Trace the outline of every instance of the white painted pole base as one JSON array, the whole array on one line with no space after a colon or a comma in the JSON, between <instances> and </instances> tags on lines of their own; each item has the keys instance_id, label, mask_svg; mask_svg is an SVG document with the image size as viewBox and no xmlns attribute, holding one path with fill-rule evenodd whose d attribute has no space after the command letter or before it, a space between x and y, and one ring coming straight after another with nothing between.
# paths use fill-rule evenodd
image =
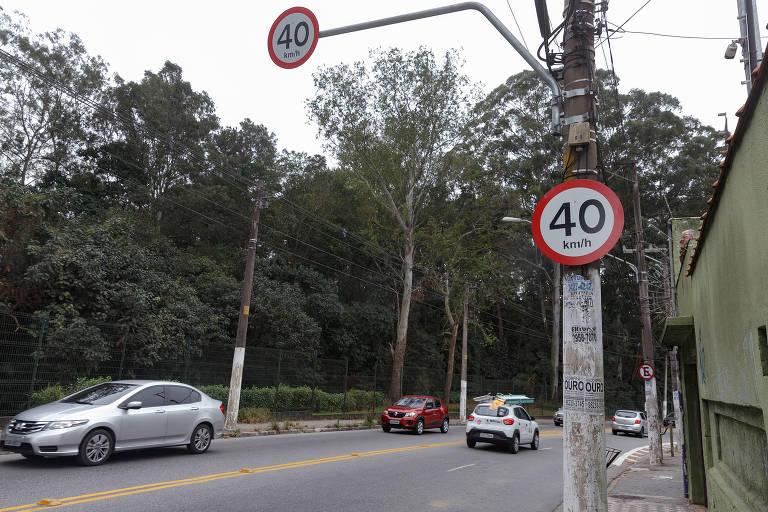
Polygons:
<instances>
[{"instance_id":1,"label":"white painted pole base","mask_svg":"<svg viewBox=\"0 0 768 512\"><path fill-rule=\"evenodd\" d=\"M659 412L656 381L655 377L645 382L645 389L646 401L645 406L647 417L647 429L649 445L649 455L651 464L663 464L663 458L659 419Z\"/></svg>"},{"instance_id":2,"label":"white painted pole base","mask_svg":"<svg viewBox=\"0 0 768 512\"><path fill-rule=\"evenodd\" d=\"M459 416L461 425L466 423L466 414L467 392L467 380L461 380L460 406Z\"/></svg>"},{"instance_id":3,"label":"white painted pole base","mask_svg":"<svg viewBox=\"0 0 768 512\"><path fill-rule=\"evenodd\" d=\"M224 430L228 432L234 432L237 428L237 422L239 410L239 404L244 361L245 347L235 347L233 359L233 365L230 382L226 416Z\"/></svg>"}]
</instances>

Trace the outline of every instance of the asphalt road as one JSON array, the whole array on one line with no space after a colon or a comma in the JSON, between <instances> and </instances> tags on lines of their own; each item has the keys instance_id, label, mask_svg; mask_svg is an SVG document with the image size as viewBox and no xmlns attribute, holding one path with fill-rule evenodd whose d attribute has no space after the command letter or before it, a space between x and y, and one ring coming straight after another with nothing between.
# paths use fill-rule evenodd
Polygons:
<instances>
[{"instance_id":1,"label":"asphalt road","mask_svg":"<svg viewBox=\"0 0 768 512\"><path fill-rule=\"evenodd\" d=\"M541 426L541 443L538 452L525 447L514 455L499 447L482 444L473 449L466 447L463 428L454 425L448 434L428 430L420 437L409 432L372 430L271 436L216 440L206 455L191 455L182 447L115 454L103 467L79 467L71 458L29 461L17 455L0 455L0 512L60 509L75 511L267 511L271 512L384 510L389 511L438 510L479 510L500 509L533 512L551 512L562 500L562 440L560 427ZM647 444L647 439L607 435L607 445L624 451ZM61 505L53 507L35 505L43 498L60 499Z\"/></svg>"}]
</instances>

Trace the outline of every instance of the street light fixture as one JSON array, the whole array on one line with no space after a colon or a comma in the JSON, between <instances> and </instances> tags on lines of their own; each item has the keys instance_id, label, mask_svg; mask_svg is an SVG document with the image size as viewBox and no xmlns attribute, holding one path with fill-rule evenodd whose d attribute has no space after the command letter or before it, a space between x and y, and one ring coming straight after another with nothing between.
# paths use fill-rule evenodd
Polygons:
<instances>
[{"instance_id":1,"label":"street light fixture","mask_svg":"<svg viewBox=\"0 0 768 512\"><path fill-rule=\"evenodd\" d=\"M502 222L521 223L526 223L531 224L533 223L529 220L516 217L504 217L500 220L502 220Z\"/></svg>"}]
</instances>

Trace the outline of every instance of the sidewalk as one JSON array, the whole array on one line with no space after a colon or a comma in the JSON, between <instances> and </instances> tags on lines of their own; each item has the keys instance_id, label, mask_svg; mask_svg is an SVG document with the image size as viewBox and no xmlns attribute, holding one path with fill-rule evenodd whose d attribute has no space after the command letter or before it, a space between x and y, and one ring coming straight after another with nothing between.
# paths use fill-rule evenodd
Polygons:
<instances>
[{"instance_id":1,"label":"sidewalk","mask_svg":"<svg viewBox=\"0 0 768 512\"><path fill-rule=\"evenodd\" d=\"M670 455L669 443L663 445L664 460L662 465L651 465L647 447L630 454L622 454L607 470L608 490L608 512L706 512L706 506L691 505L684 496L683 487L681 454L676 444L674 457ZM552 512L563 512L562 504Z\"/></svg>"},{"instance_id":2,"label":"sidewalk","mask_svg":"<svg viewBox=\"0 0 768 512\"><path fill-rule=\"evenodd\" d=\"M683 492L682 463L680 450L676 448L674 456L670 456L669 443L663 445L664 460L662 465L651 465L647 450L640 452L638 456L625 459L620 466L612 466L608 470L608 512L705 512L707 507L690 505Z\"/></svg>"}]
</instances>

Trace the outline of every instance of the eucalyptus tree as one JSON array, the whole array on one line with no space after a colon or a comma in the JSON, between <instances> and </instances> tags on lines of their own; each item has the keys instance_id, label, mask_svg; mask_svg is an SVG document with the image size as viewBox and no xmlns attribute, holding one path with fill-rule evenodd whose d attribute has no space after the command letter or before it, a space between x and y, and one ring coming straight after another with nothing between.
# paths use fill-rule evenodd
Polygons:
<instances>
[{"instance_id":1,"label":"eucalyptus tree","mask_svg":"<svg viewBox=\"0 0 768 512\"><path fill-rule=\"evenodd\" d=\"M380 210L390 217L395 226L391 235L400 244L400 293L397 328L392 351L393 359L390 393L394 398L400 394L401 369L404 361L413 288L413 271L417 256L417 233L421 225L423 209L430 198L430 192L446 180L447 168L443 157L457 142L460 129L464 126L469 98L467 90L468 79L459 72L456 52L448 52L438 61L428 48L412 52L395 49L372 52L370 69L365 63L344 64L322 69L314 75L316 94L307 104L311 118L315 121L328 149L343 167L350 170L363 188L368 191Z\"/></svg>"},{"instance_id":2,"label":"eucalyptus tree","mask_svg":"<svg viewBox=\"0 0 768 512\"><path fill-rule=\"evenodd\" d=\"M0 53L0 166L2 174L23 185L38 180L47 173L62 174L72 173L79 164L78 151L86 145L87 141L98 136L94 110L91 105L102 102L107 89L106 66L101 58L89 55L77 35L59 30L38 35L32 34L23 15L0 13L0 41L4 47Z\"/></svg>"}]
</instances>

